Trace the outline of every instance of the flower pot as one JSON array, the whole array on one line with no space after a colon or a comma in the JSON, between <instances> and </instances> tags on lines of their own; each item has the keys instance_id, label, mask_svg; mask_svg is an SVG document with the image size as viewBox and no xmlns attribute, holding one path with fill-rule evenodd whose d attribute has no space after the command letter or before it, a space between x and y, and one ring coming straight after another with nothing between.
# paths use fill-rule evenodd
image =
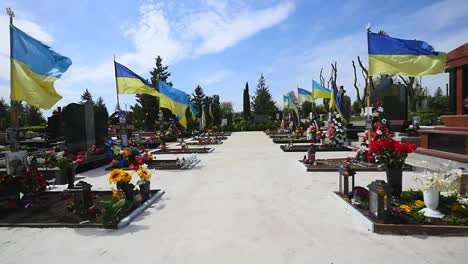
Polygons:
<instances>
[{"instance_id":1,"label":"flower pot","mask_svg":"<svg viewBox=\"0 0 468 264\"><path fill-rule=\"evenodd\" d=\"M144 200L148 200L150 197L150 181L143 181L145 182L139 185L140 193L143 199Z\"/></svg>"},{"instance_id":2,"label":"flower pot","mask_svg":"<svg viewBox=\"0 0 468 264\"><path fill-rule=\"evenodd\" d=\"M74 187L75 176L76 172L76 168L74 167L68 167L64 170L66 181L68 184L68 189L70 189Z\"/></svg>"},{"instance_id":3,"label":"flower pot","mask_svg":"<svg viewBox=\"0 0 468 264\"><path fill-rule=\"evenodd\" d=\"M437 210L437 208L439 204L439 192L438 190L430 189L432 190L423 191L423 196L426 207L420 211L423 212L426 217L439 218L441 218L445 216Z\"/></svg>"},{"instance_id":4,"label":"flower pot","mask_svg":"<svg viewBox=\"0 0 468 264\"><path fill-rule=\"evenodd\" d=\"M123 191L125 198L128 201L133 201L134 199L134 195L133 190L127 190Z\"/></svg>"},{"instance_id":5,"label":"flower pot","mask_svg":"<svg viewBox=\"0 0 468 264\"><path fill-rule=\"evenodd\" d=\"M389 184L391 196L396 198L400 198L402 190L402 168L388 168L386 169L387 183Z\"/></svg>"}]
</instances>

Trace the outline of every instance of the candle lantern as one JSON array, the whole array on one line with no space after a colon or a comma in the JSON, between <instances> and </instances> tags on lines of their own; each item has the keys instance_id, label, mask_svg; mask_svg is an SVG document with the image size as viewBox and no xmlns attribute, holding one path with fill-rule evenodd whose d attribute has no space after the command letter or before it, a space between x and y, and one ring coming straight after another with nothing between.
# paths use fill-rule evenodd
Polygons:
<instances>
[{"instance_id":1,"label":"candle lantern","mask_svg":"<svg viewBox=\"0 0 468 264\"><path fill-rule=\"evenodd\" d=\"M458 190L459 194L465 197L468 197L468 170L460 170L462 169L458 170Z\"/></svg>"},{"instance_id":2,"label":"candle lantern","mask_svg":"<svg viewBox=\"0 0 468 264\"><path fill-rule=\"evenodd\" d=\"M350 191L354 190L355 184L355 176L356 172L352 169L350 163L346 163L341 166L338 172L339 172L339 192L349 199L350 197ZM349 178L351 178L351 187L349 183L349 182Z\"/></svg>"},{"instance_id":3,"label":"candle lantern","mask_svg":"<svg viewBox=\"0 0 468 264\"><path fill-rule=\"evenodd\" d=\"M385 181L381 180L375 180L368 185L369 191L369 206L370 216L376 220L382 221L385 219L385 215L388 207L388 195L386 194L390 193L390 189L388 185Z\"/></svg>"},{"instance_id":4,"label":"candle lantern","mask_svg":"<svg viewBox=\"0 0 468 264\"><path fill-rule=\"evenodd\" d=\"M91 207L93 205L92 200L91 193L91 189L92 185L87 183L83 181L79 181L76 185L69 189L67 190L71 192L75 208L78 210L82 210L84 211Z\"/></svg>"}]
</instances>

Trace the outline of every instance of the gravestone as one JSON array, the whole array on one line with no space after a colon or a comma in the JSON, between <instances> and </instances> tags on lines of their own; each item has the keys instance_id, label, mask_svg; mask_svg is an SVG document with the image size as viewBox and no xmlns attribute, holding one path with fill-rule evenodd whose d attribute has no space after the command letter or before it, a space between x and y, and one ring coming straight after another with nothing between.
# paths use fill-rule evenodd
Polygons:
<instances>
[{"instance_id":1,"label":"gravestone","mask_svg":"<svg viewBox=\"0 0 468 264\"><path fill-rule=\"evenodd\" d=\"M382 77L378 87L377 86L372 97L373 104L378 100L384 109L387 119L392 120L408 120L408 112L407 93L404 85L398 84L394 84L391 78Z\"/></svg>"},{"instance_id":2,"label":"gravestone","mask_svg":"<svg viewBox=\"0 0 468 264\"><path fill-rule=\"evenodd\" d=\"M68 150L75 152L78 151L84 151L90 148L95 144L94 121L94 116L93 103L90 101L85 102L87 103L81 104L71 103L64 108L62 112L62 121L64 134Z\"/></svg>"},{"instance_id":3,"label":"gravestone","mask_svg":"<svg viewBox=\"0 0 468 264\"><path fill-rule=\"evenodd\" d=\"M51 117L48 117L47 125L46 130L47 139L51 141L55 141L60 139L64 136L63 132L62 119L62 111L61 107L58 107L57 111L54 111Z\"/></svg>"}]
</instances>

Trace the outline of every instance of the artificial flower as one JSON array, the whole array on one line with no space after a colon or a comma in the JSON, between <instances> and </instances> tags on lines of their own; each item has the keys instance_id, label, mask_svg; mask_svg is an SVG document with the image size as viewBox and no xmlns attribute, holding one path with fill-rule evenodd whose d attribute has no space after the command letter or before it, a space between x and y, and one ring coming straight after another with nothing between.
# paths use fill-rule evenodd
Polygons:
<instances>
[{"instance_id":1,"label":"artificial flower","mask_svg":"<svg viewBox=\"0 0 468 264\"><path fill-rule=\"evenodd\" d=\"M414 203L414 205L418 208L423 208L425 205L424 201L420 200L416 200Z\"/></svg>"},{"instance_id":2,"label":"artificial flower","mask_svg":"<svg viewBox=\"0 0 468 264\"><path fill-rule=\"evenodd\" d=\"M146 168L142 167L143 168L140 168L137 172L141 179L144 180L149 180L151 178L151 174Z\"/></svg>"},{"instance_id":3,"label":"artificial flower","mask_svg":"<svg viewBox=\"0 0 468 264\"><path fill-rule=\"evenodd\" d=\"M412 211L411 207L405 204L399 206L400 211L403 211L405 213L410 213Z\"/></svg>"},{"instance_id":4,"label":"artificial flower","mask_svg":"<svg viewBox=\"0 0 468 264\"><path fill-rule=\"evenodd\" d=\"M130 182L132 179L132 173L131 173L127 171L123 171L121 175L121 181L128 182Z\"/></svg>"},{"instance_id":5,"label":"artificial flower","mask_svg":"<svg viewBox=\"0 0 468 264\"><path fill-rule=\"evenodd\" d=\"M123 171L122 169L113 169L110 174L109 177L109 183L117 183L121 178Z\"/></svg>"},{"instance_id":6,"label":"artificial flower","mask_svg":"<svg viewBox=\"0 0 468 264\"><path fill-rule=\"evenodd\" d=\"M122 155L126 156L130 156L131 154L130 150L126 149L124 149L122 153Z\"/></svg>"},{"instance_id":7,"label":"artificial flower","mask_svg":"<svg viewBox=\"0 0 468 264\"><path fill-rule=\"evenodd\" d=\"M112 197L115 198L120 198L120 192L117 190L113 189L112 192Z\"/></svg>"},{"instance_id":8,"label":"artificial flower","mask_svg":"<svg viewBox=\"0 0 468 264\"><path fill-rule=\"evenodd\" d=\"M464 211L464 207L458 203L454 203L451 207L451 211L453 212L460 213Z\"/></svg>"}]
</instances>

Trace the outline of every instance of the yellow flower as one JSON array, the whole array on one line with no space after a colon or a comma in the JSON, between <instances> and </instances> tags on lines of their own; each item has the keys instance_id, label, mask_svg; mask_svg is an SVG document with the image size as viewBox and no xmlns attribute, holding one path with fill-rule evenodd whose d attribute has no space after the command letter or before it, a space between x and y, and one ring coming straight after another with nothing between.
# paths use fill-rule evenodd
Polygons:
<instances>
[{"instance_id":1,"label":"yellow flower","mask_svg":"<svg viewBox=\"0 0 468 264\"><path fill-rule=\"evenodd\" d=\"M121 180L126 182L130 182L132 179L132 173L131 173L127 171L123 171L121 177L120 181Z\"/></svg>"},{"instance_id":2,"label":"yellow flower","mask_svg":"<svg viewBox=\"0 0 468 264\"><path fill-rule=\"evenodd\" d=\"M414 203L414 205L418 208L423 208L425 205L424 201L418 200L417 199Z\"/></svg>"},{"instance_id":3,"label":"yellow flower","mask_svg":"<svg viewBox=\"0 0 468 264\"><path fill-rule=\"evenodd\" d=\"M464 209L459 203L455 203L451 206L451 210L454 212L463 212L464 210Z\"/></svg>"},{"instance_id":4,"label":"yellow flower","mask_svg":"<svg viewBox=\"0 0 468 264\"><path fill-rule=\"evenodd\" d=\"M148 159L152 160L153 158L153 156L149 151L146 155Z\"/></svg>"},{"instance_id":5,"label":"yellow flower","mask_svg":"<svg viewBox=\"0 0 468 264\"><path fill-rule=\"evenodd\" d=\"M120 192L117 190L113 189L112 192L112 197L115 198L120 198Z\"/></svg>"},{"instance_id":6,"label":"yellow flower","mask_svg":"<svg viewBox=\"0 0 468 264\"><path fill-rule=\"evenodd\" d=\"M109 183L117 183L121 178L123 171L122 169L115 169L111 171L109 178Z\"/></svg>"},{"instance_id":7,"label":"yellow flower","mask_svg":"<svg viewBox=\"0 0 468 264\"><path fill-rule=\"evenodd\" d=\"M400 210L404 212L405 213L410 213L412 209L407 205L400 205Z\"/></svg>"},{"instance_id":8,"label":"yellow flower","mask_svg":"<svg viewBox=\"0 0 468 264\"><path fill-rule=\"evenodd\" d=\"M151 178L151 174L146 168L142 167L137 171L137 172L141 179L144 180L149 180Z\"/></svg>"},{"instance_id":9,"label":"yellow flower","mask_svg":"<svg viewBox=\"0 0 468 264\"><path fill-rule=\"evenodd\" d=\"M131 154L131 153L128 149L124 149L122 153L124 156L130 156Z\"/></svg>"}]
</instances>

